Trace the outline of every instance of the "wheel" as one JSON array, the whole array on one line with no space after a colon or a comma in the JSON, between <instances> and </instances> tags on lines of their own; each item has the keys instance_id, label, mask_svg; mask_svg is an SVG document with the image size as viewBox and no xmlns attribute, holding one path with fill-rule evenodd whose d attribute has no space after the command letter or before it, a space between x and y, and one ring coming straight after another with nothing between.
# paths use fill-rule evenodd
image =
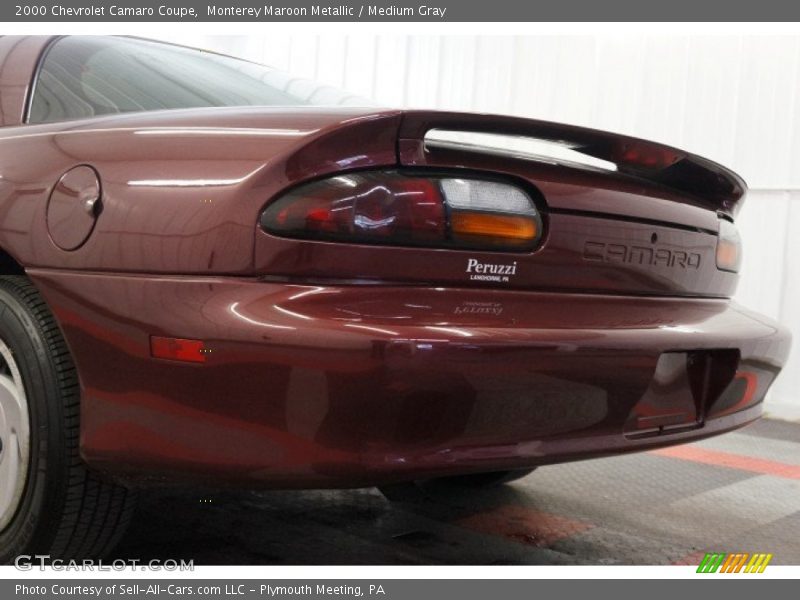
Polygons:
<instances>
[{"instance_id":1,"label":"wheel","mask_svg":"<svg viewBox=\"0 0 800 600\"><path fill-rule=\"evenodd\" d=\"M0 564L7 564L20 555L46 554L54 558L97 558L106 554L122 534L132 513L134 496L127 488L102 480L86 468L79 457L79 384L76 370L59 327L36 289L27 278L20 276L2 276L0 280Z\"/></svg>"},{"instance_id":2,"label":"wheel","mask_svg":"<svg viewBox=\"0 0 800 600\"><path fill-rule=\"evenodd\" d=\"M479 473L438 478L434 482L453 486L462 487L480 488L497 486L515 481L525 477L534 471L536 467L528 469Z\"/></svg>"}]
</instances>

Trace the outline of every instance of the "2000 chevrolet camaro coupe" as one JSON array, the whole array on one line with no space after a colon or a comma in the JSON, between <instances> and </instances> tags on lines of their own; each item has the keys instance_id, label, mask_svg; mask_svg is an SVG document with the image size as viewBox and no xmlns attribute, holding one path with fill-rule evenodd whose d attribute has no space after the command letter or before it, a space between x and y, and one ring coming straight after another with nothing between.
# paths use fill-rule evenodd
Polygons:
<instances>
[{"instance_id":1,"label":"2000 chevrolet camaro coupe","mask_svg":"<svg viewBox=\"0 0 800 600\"><path fill-rule=\"evenodd\" d=\"M0 561L31 553L73 558L103 555L114 545L129 517L136 488L161 484L288 488L381 486L394 492L436 478L464 487L510 481L541 465L674 445L737 429L761 416L764 396L787 358L791 337L781 326L732 302L742 255L735 220L747 188L740 176L709 160L660 144L584 128L505 116L364 108L355 97L247 62L192 49L136 39L97 37L3 37L0 45Z\"/></svg>"}]
</instances>

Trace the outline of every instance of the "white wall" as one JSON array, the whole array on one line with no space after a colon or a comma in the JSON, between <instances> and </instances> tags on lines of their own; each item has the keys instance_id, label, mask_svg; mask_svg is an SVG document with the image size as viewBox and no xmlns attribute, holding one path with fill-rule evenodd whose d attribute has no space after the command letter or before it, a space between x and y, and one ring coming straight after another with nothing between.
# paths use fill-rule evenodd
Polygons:
<instances>
[{"instance_id":1,"label":"white wall","mask_svg":"<svg viewBox=\"0 0 800 600\"><path fill-rule=\"evenodd\" d=\"M176 36L169 41L212 49L264 63L349 90L389 106L427 107L505 113L588 126L657 140L701 154L736 169L752 188L739 222L745 245L745 262L737 300L791 326L800 346L800 268L794 257L800 255L800 91L800 36L633 36L619 35L510 37L315 35L267 35L261 36ZM797 349L771 396L769 405L774 412L800 417L800 353Z\"/></svg>"}]
</instances>

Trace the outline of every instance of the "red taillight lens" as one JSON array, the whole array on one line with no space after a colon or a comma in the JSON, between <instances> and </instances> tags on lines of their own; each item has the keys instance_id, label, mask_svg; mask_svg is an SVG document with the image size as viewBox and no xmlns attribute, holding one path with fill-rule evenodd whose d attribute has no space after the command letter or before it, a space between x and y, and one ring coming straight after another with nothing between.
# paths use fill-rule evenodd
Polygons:
<instances>
[{"instance_id":1,"label":"red taillight lens","mask_svg":"<svg viewBox=\"0 0 800 600\"><path fill-rule=\"evenodd\" d=\"M394 240L420 243L440 241L443 237L445 229L444 207L436 187L431 181L423 179L370 174L355 176L340 176L301 187L279 201L265 213L262 222L267 230L291 236L364 241Z\"/></svg>"},{"instance_id":2,"label":"red taillight lens","mask_svg":"<svg viewBox=\"0 0 800 600\"><path fill-rule=\"evenodd\" d=\"M305 239L418 246L505 250L531 249L541 235L541 218L531 198L522 190L509 184L471 179L419 176L392 171L382 172L373 171L342 175L298 187L270 205L262 215L261 224L266 231L278 235Z\"/></svg>"}]
</instances>

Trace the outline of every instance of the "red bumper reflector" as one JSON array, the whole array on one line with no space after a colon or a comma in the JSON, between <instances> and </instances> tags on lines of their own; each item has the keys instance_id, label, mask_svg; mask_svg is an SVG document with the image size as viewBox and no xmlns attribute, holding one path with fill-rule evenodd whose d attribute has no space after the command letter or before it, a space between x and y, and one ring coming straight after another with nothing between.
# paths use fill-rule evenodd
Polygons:
<instances>
[{"instance_id":1,"label":"red bumper reflector","mask_svg":"<svg viewBox=\"0 0 800 600\"><path fill-rule=\"evenodd\" d=\"M151 336L150 343L151 355L156 358L186 362L199 363L205 362L208 351L205 347L203 341L198 340Z\"/></svg>"}]
</instances>

